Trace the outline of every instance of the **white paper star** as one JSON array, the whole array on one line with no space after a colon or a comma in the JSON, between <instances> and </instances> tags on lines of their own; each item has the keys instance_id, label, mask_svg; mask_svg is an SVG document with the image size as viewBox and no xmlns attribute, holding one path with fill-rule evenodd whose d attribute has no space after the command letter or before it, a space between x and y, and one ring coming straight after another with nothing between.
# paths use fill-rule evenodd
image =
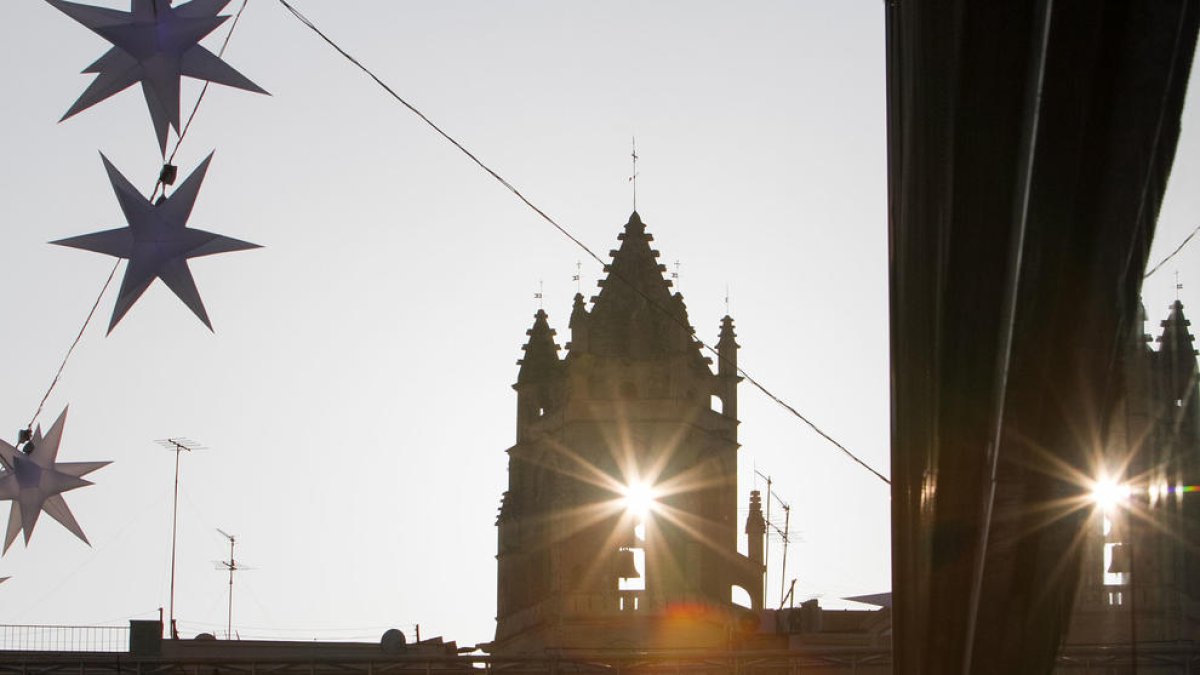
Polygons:
<instances>
[{"instance_id":1,"label":"white paper star","mask_svg":"<svg viewBox=\"0 0 1200 675\"><path fill-rule=\"evenodd\" d=\"M259 248L254 244L196 229L189 229L186 225L212 157L211 153L168 198L152 204L101 154L102 159L128 225L121 228L50 242L54 244L83 249L129 260L108 330L109 334L156 277L161 279L211 331L212 327L187 263L187 259L220 253Z\"/></svg>"},{"instance_id":2,"label":"white paper star","mask_svg":"<svg viewBox=\"0 0 1200 675\"><path fill-rule=\"evenodd\" d=\"M193 0L172 8L169 0L131 0L131 11L126 12L58 0L46 0L52 5L113 44L112 48L82 72L98 75L62 119L66 119L140 81L161 150L165 154L169 126L180 132L180 79L186 76L260 93L266 92L198 43L230 17L217 15L230 0Z\"/></svg>"},{"instance_id":3,"label":"white paper star","mask_svg":"<svg viewBox=\"0 0 1200 675\"><path fill-rule=\"evenodd\" d=\"M67 412L66 407L43 438L40 426L33 433L30 443L32 449L29 455L0 439L0 465L5 469L0 475L0 500L13 500L3 551L7 552L19 532L24 531L24 539L27 546L40 513L44 511L85 542L89 543L61 493L93 483L81 477L111 463L98 462L56 463Z\"/></svg>"}]
</instances>

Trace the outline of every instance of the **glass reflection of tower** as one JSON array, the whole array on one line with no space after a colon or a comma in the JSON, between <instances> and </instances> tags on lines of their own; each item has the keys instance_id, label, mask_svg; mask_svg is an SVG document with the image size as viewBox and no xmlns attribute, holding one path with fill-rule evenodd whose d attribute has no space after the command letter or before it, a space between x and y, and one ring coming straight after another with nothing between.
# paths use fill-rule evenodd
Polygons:
<instances>
[{"instance_id":1,"label":"glass reflection of tower","mask_svg":"<svg viewBox=\"0 0 1200 675\"><path fill-rule=\"evenodd\" d=\"M1113 483L1117 498L1104 500L1094 512L1087 535L1068 643L1076 645L1129 645L1131 654L1149 660L1157 647L1200 639L1200 548L1200 500L1192 490L1200 481L1200 388L1194 339L1180 301L1174 302L1156 340L1142 333L1140 321L1122 355L1124 382L1122 399L1109 415L1102 470Z\"/></svg>"}]
</instances>

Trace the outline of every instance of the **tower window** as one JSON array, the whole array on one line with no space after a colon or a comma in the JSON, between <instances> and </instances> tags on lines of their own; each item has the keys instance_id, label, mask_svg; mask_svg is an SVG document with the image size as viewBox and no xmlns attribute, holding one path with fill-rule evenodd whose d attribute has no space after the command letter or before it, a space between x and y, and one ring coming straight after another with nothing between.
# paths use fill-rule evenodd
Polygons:
<instances>
[{"instance_id":1,"label":"tower window","mask_svg":"<svg viewBox=\"0 0 1200 675\"><path fill-rule=\"evenodd\" d=\"M736 605L746 608L752 608L752 600L748 591L740 585L731 585L731 602Z\"/></svg>"},{"instance_id":2,"label":"tower window","mask_svg":"<svg viewBox=\"0 0 1200 675\"><path fill-rule=\"evenodd\" d=\"M716 395L712 395L710 398L711 409L716 412L723 414L724 412L724 404L723 400L720 396Z\"/></svg>"}]
</instances>

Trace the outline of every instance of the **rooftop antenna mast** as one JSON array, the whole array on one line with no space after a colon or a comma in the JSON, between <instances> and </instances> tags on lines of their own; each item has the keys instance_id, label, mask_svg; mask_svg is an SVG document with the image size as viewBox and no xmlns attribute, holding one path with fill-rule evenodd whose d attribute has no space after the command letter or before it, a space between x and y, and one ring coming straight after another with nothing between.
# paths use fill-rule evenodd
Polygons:
<instances>
[{"instance_id":1,"label":"rooftop antenna mast","mask_svg":"<svg viewBox=\"0 0 1200 675\"><path fill-rule=\"evenodd\" d=\"M769 526L775 529L777 533L781 536L783 547L781 570L781 607L786 601L787 593L784 589L786 583L787 567L787 557L789 544L790 520L790 505L775 496L779 502L784 511L784 526L781 531L774 523L767 522Z\"/></svg>"},{"instance_id":2,"label":"rooftop antenna mast","mask_svg":"<svg viewBox=\"0 0 1200 675\"><path fill-rule=\"evenodd\" d=\"M787 587L787 558L790 539L790 505L773 492L773 481L771 477L755 469L755 474L767 481L767 506L765 518L769 533L772 529L780 538L783 545L781 567L781 607L792 593ZM784 512L784 523L782 530L771 518L771 507L772 501L777 502ZM764 568L769 564L770 536L768 536L764 556Z\"/></svg>"},{"instance_id":3,"label":"rooftop antenna mast","mask_svg":"<svg viewBox=\"0 0 1200 675\"><path fill-rule=\"evenodd\" d=\"M176 560L177 542L177 521L179 488L180 456L183 451L190 452L205 449L202 445L189 439L180 437L156 440L157 444L170 451L175 453L174 484L174 491L172 517L171 546L171 562L169 612L169 629L171 639L178 639L178 634L175 616Z\"/></svg>"},{"instance_id":4,"label":"rooftop antenna mast","mask_svg":"<svg viewBox=\"0 0 1200 675\"><path fill-rule=\"evenodd\" d=\"M234 552L236 541L236 536L230 534L219 528L216 528L219 533L229 541L230 548L229 561L217 561L217 569L228 571L228 601L227 630L226 639L232 639L232 621L233 599L234 572L243 570L254 569L242 565L237 562L234 556Z\"/></svg>"},{"instance_id":5,"label":"rooftop antenna mast","mask_svg":"<svg viewBox=\"0 0 1200 675\"><path fill-rule=\"evenodd\" d=\"M780 603L779 609L783 609L783 606L788 603L789 600L791 600L794 607L794 592L797 579L793 578L787 591Z\"/></svg>"}]
</instances>

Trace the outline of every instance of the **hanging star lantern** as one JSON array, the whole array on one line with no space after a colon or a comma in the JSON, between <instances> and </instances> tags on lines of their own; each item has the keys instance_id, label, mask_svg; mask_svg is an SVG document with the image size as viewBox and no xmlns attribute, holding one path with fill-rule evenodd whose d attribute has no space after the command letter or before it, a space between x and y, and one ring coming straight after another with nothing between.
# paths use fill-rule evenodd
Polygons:
<instances>
[{"instance_id":1,"label":"hanging star lantern","mask_svg":"<svg viewBox=\"0 0 1200 675\"><path fill-rule=\"evenodd\" d=\"M112 48L82 72L97 76L61 120L67 119L140 81L161 150L165 154L169 126L180 132L180 80L184 76L260 93L266 92L198 43L230 17L217 15L230 0L194 0L172 7L170 0L132 0L129 12L57 0L46 0L53 6L113 44Z\"/></svg>"},{"instance_id":2,"label":"hanging star lantern","mask_svg":"<svg viewBox=\"0 0 1200 675\"><path fill-rule=\"evenodd\" d=\"M221 253L259 248L258 245L185 226L212 158L211 153L171 195L152 204L101 154L102 159L128 226L51 242L53 244L87 250L129 260L108 330L109 334L156 277L161 279L175 294L211 331L212 327L188 265L188 259Z\"/></svg>"},{"instance_id":3,"label":"hanging star lantern","mask_svg":"<svg viewBox=\"0 0 1200 675\"><path fill-rule=\"evenodd\" d=\"M91 484L84 476L105 466L111 462L91 462L57 463L57 456L67 413L65 408L44 438L39 425L22 451L0 439L0 465L5 470L0 475L0 500L12 500L3 552L7 551L21 531L27 546L40 514L45 512L86 543L87 539L61 493Z\"/></svg>"}]
</instances>

